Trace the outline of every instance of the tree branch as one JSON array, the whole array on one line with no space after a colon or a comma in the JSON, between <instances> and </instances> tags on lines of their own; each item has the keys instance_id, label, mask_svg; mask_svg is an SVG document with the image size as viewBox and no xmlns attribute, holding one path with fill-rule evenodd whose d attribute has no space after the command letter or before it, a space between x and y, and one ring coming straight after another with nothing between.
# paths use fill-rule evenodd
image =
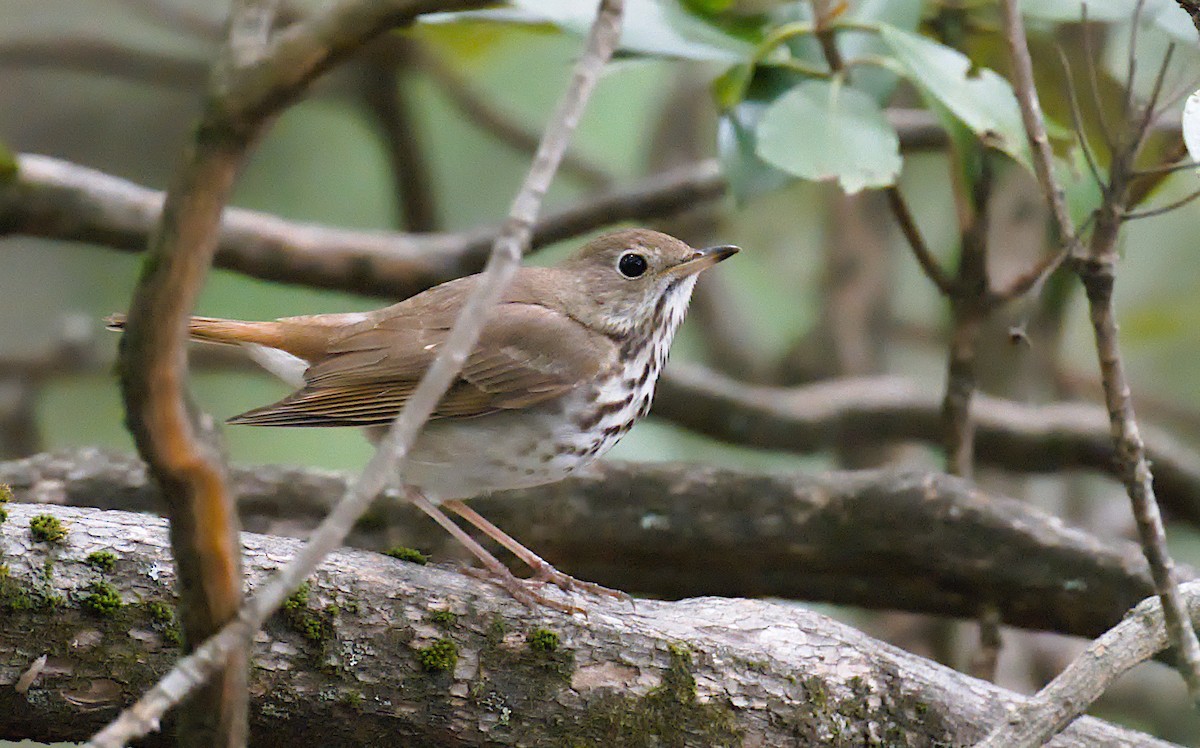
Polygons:
<instances>
[{"instance_id":1,"label":"tree branch","mask_svg":"<svg viewBox=\"0 0 1200 748\"><path fill-rule=\"evenodd\" d=\"M960 745L983 737L983 728L1024 705L1025 698L923 660L800 607L742 600L639 601L632 612L626 603L598 601L590 618L531 613L490 584L444 569L406 563L367 552L344 550L329 555L288 613L273 617L253 645L254 745L285 746L320 740L322 747L399 744L428 746L619 745L647 739L666 745L711 748L756 740L765 745L849 743ZM10 555L4 601L25 600L0 629L0 735L77 741L170 666L176 652L169 642L172 576L164 522L141 514L53 508L70 533L61 545L32 542L28 521L47 508L13 504L0 532L0 543ZM1049 744L1060 747L1137 746L1164 748L1172 744L1085 717ZM242 541L249 585L260 589L282 560L299 552L297 540L245 534ZM23 694L11 687L43 653L51 656ZM84 560L97 550L116 554L112 571L99 571ZM152 735L145 745L166 745L166 739ZM45 578L46 560L52 560L52 578Z\"/></svg>"},{"instance_id":2,"label":"tree branch","mask_svg":"<svg viewBox=\"0 0 1200 748\"><path fill-rule=\"evenodd\" d=\"M485 227L467 232L420 235L345 230L283 220L273 215L236 208L225 209L214 265L256 278L393 298L407 297L436 284L480 270L501 227ZM0 234L35 236L99 244L127 252L142 251L160 211L162 194L104 173L45 156L20 155L17 178L0 185ZM727 187L715 160L651 177L634 188L604 194L537 221L531 244L535 248L623 221L644 221L671 215L723 196Z\"/></svg>"},{"instance_id":3,"label":"tree branch","mask_svg":"<svg viewBox=\"0 0 1200 748\"><path fill-rule=\"evenodd\" d=\"M1164 621L1161 597L1152 597L1143 601L1118 624L1094 642L1050 683L1024 704L1016 709L984 740L976 744L976 748L1035 748L1043 745L1081 715L1124 673L1164 651L1171 642ZM1193 582L1181 586L1179 591L1192 621L1200 619L1200 583Z\"/></svg>"},{"instance_id":4,"label":"tree branch","mask_svg":"<svg viewBox=\"0 0 1200 748\"><path fill-rule=\"evenodd\" d=\"M661 379L652 413L685 428L734 444L801 453L815 453L836 444L877 445L914 441L936 446L940 444L939 402L933 392L896 377L855 378L797 388L783 388L748 385L699 367L672 365ZM1105 408L1081 403L1031 405L980 395L974 404L978 462L1020 473L1058 472L1069 467L1094 470L1120 478ZM1149 457L1155 464L1155 487L1167 510L1194 524L1200 524L1200 456L1163 432L1147 432Z\"/></svg>"},{"instance_id":5,"label":"tree branch","mask_svg":"<svg viewBox=\"0 0 1200 748\"><path fill-rule=\"evenodd\" d=\"M557 484L474 499L471 504L571 574L618 588L669 599L705 595L777 597L968 618L990 601L1006 625L1087 637L1100 635L1154 588L1136 543L1092 537L1020 501L982 492L969 482L926 471L876 470L820 474L762 474L690 464L600 463L589 473ZM144 464L131 457L87 449L0 463L0 480L12 486L16 500L155 512L157 493L146 481ZM231 469L231 481L245 526L258 532L299 534L317 525L349 481L342 474L274 465ZM399 544L424 550L437 559L467 559L454 541L413 507L395 497L379 502L349 536L351 545L382 551Z\"/></svg>"}]
</instances>

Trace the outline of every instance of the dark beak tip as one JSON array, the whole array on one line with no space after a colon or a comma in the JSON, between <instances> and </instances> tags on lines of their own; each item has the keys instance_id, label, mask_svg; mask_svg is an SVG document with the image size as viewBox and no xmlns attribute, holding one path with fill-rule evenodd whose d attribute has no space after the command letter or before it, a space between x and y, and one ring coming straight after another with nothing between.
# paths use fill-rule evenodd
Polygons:
<instances>
[{"instance_id":1,"label":"dark beak tip","mask_svg":"<svg viewBox=\"0 0 1200 748\"><path fill-rule=\"evenodd\" d=\"M734 245L722 245L703 249L703 254L715 257L718 262L727 259L740 251L740 248Z\"/></svg>"}]
</instances>

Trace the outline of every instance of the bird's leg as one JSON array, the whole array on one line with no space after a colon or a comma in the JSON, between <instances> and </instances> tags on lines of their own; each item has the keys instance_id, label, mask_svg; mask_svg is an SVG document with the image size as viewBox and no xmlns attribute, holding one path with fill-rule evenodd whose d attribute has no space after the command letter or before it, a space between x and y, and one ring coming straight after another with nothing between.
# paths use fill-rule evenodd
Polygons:
<instances>
[{"instance_id":1,"label":"bird's leg","mask_svg":"<svg viewBox=\"0 0 1200 748\"><path fill-rule=\"evenodd\" d=\"M444 501L443 506L458 515L511 552L534 571L534 579L543 582L551 582L565 591L580 590L593 594L621 599L629 599L627 594L592 583L580 580L559 571L552 565L492 523L460 500Z\"/></svg>"},{"instance_id":2,"label":"bird's leg","mask_svg":"<svg viewBox=\"0 0 1200 748\"><path fill-rule=\"evenodd\" d=\"M532 589L522 580L516 577L506 566L455 523L443 512L418 491L406 488L406 498L433 519L480 560L491 574L491 580L509 592L514 598L535 610L539 604L568 614L585 611L579 608L548 598Z\"/></svg>"}]
</instances>

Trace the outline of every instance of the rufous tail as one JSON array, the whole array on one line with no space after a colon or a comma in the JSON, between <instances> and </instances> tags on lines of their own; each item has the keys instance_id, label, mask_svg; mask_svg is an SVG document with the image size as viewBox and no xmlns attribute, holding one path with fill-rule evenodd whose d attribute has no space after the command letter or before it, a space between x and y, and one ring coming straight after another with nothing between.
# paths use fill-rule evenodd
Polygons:
<instances>
[{"instance_id":1,"label":"rufous tail","mask_svg":"<svg viewBox=\"0 0 1200 748\"><path fill-rule=\"evenodd\" d=\"M258 344L273 348L287 349L282 344L280 325L276 322L247 322L205 317L192 317L189 321L189 335L191 339L199 341L233 345L247 343ZM126 314L116 313L104 318L107 329L119 331L124 329L126 324Z\"/></svg>"}]
</instances>

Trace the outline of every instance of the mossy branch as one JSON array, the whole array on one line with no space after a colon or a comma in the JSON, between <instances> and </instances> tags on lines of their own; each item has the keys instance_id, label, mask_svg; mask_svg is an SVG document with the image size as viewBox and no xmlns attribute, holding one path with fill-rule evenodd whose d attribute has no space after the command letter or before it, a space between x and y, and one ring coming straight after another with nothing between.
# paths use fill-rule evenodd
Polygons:
<instances>
[{"instance_id":1,"label":"mossy branch","mask_svg":"<svg viewBox=\"0 0 1200 748\"><path fill-rule=\"evenodd\" d=\"M622 745L727 746L755 740L764 745L821 744L964 745L1025 702L1025 698L895 649L809 610L764 602L707 598L678 602L638 601L634 608L623 602L589 599L590 617L530 611L490 584L444 568L407 563L374 553L347 550L328 555L294 608L323 623L316 639L281 613L270 620L252 650L251 740L257 746L294 746L320 734L322 746L419 745L431 748L492 745L599 746ZM0 546L9 570L0 587L5 600L49 584L59 601L6 609L0 647L0 737L24 736L43 740L80 740L152 683L179 655L173 632L173 576L165 521L133 513L56 507L51 510L72 532L52 550L30 538L29 521L47 507L11 503L9 521L0 526ZM1051 742L1056 746L1169 746L1152 738L1085 717ZM300 547L299 540L243 534L248 583L255 588ZM86 561L91 554L106 549L120 557L112 572L100 572ZM50 656L22 693L11 687L45 654ZM45 582L46 554L55 554L54 578ZM168 737L156 732L145 745L168 745Z\"/></svg>"}]
</instances>

